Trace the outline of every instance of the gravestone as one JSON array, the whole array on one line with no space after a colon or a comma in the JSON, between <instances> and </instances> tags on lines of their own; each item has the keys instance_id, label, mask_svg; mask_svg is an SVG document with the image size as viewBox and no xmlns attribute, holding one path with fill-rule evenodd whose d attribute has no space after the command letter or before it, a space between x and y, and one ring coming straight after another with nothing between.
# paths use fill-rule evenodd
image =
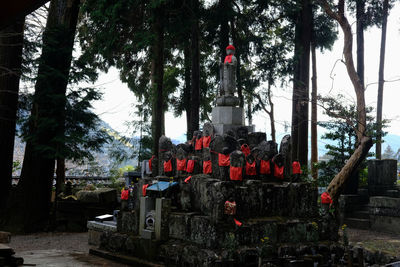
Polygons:
<instances>
[{"instance_id":1,"label":"gravestone","mask_svg":"<svg viewBox=\"0 0 400 267\"><path fill-rule=\"evenodd\" d=\"M397 161L393 159L384 159L382 160L368 160L368 190L370 196L381 196L385 195L387 190L394 189L397 177Z\"/></svg>"}]
</instances>

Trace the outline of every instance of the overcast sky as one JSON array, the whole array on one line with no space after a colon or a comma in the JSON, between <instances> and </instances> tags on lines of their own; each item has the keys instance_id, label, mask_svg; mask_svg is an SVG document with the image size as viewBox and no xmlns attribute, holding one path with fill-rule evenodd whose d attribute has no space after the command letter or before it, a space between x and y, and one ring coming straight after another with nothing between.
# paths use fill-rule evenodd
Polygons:
<instances>
[{"instance_id":1,"label":"overcast sky","mask_svg":"<svg viewBox=\"0 0 400 267\"><path fill-rule=\"evenodd\" d=\"M387 131L392 134L400 135L400 81L395 81L400 79L400 7L398 4L390 13L388 21L385 69L385 80L394 82L385 82L383 106L383 118L392 120ZM135 98L126 85L120 82L117 70L113 69L106 74L101 74L95 85L100 85L104 93L103 101L95 103L95 112L116 130L123 134L130 135L130 131L126 125L127 120L131 122L134 110L132 106L135 102ZM324 96L342 94L351 102L355 103L355 94L343 63L337 61L342 58L343 41L342 34L340 29L340 36L331 51L325 51L322 55L319 51L317 55L318 87L319 94ZM366 102L368 106L376 107L381 30L375 27L368 29L365 33L365 68ZM291 124L291 85L287 88L275 88L273 100L275 104L275 113L277 124L277 141L285 134L284 122ZM186 130L186 121L184 117L175 118L169 111L166 115L166 136L176 139L182 136ZM270 135L270 129L267 114L260 112L254 116L254 122L257 131L267 132L268 139ZM355 18L348 18L355 33ZM327 120L319 109L318 120ZM354 39L354 58L356 62L355 50L356 44Z\"/></svg>"}]
</instances>

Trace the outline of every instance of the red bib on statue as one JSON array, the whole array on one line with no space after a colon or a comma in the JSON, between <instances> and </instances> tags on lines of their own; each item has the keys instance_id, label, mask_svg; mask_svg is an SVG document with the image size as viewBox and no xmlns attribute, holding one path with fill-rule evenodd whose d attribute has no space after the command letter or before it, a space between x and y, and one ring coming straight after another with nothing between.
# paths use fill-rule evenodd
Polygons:
<instances>
[{"instance_id":1,"label":"red bib on statue","mask_svg":"<svg viewBox=\"0 0 400 267\"><path fill-rule=\"evenodd\" d=\"M186 170L188 173L192 173L194 169L194 162L195 164L194 160L190 160L187 162L187 166Z\"/></svg>"},{"instance_id":2,"label":"red bib on statue","mask_svg":"<svg viewBox=\"0 0 400 267\"><path fill-rule=\"evenodd\" d=\"M260 160L260 174L271 174L270 163L270 161Z\"/></svg>"},{"instance_id":3,"label":"red bib on statue","mask_svg":"<svg viewBox=\"0 0 400 267\"><path fill-rule=\"evenodd\" d=\"M164 162L164 172L171 172L172 170L172 161L171 159L168 161Z\"/></svg>"},{"instance_id":4,"label":"red bib on statue","mask_svg":"<svg viewBox=\"0 0 400 267\"><path fill-rule=\"evenodd\" d=\"M332 202L331 195L330 197L329 193L325 192L321 194L321 203L324 204L331 204Z\"/></svg>"},{"instance_id":5,"label":"red bib on statue","mask_svg":"<svg viewBox=\"0 0 400 267\"><path fill-rule=\"evenodd\" d=\"M245 154L246 158L250 153L250 149L248 145L247 144L243 144L241 147L241 151Z\"/></svg>"},{"instance_id":6,"label":"red bib on statue","mask_svg":"<svg viewBox=\"0 0 400 267\"><path fill-rule=\"evenodd\" d=\"M202 147L203 137L202 137L198 139L196 139L195 144L195 150L197 151L202 149Z\"/></svg>"},{"instance_id":7,"label":"red bib on statue","mask_svg":"<svg viewBox=\"0 0 400 267\"><path fill-rule=\"evenodd\" d=\"M276 164L274 166L274 175L276 178L283 179L284 177L284 166L280 167Z\"/></svg>"},{"instance_id":8,"label":"red bib on statue","mask_svg":"<svg viewBox=\"0 0 400 267\"><path fill-rule=\"evenodd\" d=\"M149 160L149 168L151 172L152 170L152 162L155 157L154 154Z\"/></svg>"},{"instance_id":9,"label":"red bib on statue","mask_svg":"<svg viewBox=\"0 0 400 267\"><path fill-rule=\"evenodd\" d=\"M248 162L246 162L246 175L255 175L257 174L256 169L256 163L255 161L251 164Z\"/></svg>"},{"instance_id":10,"label":"red bib on statue","mask_svg":"<svg viewBox=\"0 0 400 267\"><path fill-rule=\"evenodd\" d=\"M211 141L211 136L205 136L201 137L203 138L203 148L208 148Z\"/></svg>"},{"instance_id":11,"label":"red bib on statue","mask_svg":"<svg viewBox=\"0 0 400 267\"><path fill-rule=\"evenodd\" d=\"M232 63L232 56L234 55L227 55L225 58L224 63Z\"/></svg>"},{"instance_id":12,"label":"red bib on statue","mask_svg":"<svg viewBox=\"0 0 400 267\"><path fill-rule=\"evenodd\" d=\"M186 159L181 159L183 160L176 159L177 165L177 170L180 171L185 171L186 169L186 161L187 163Z\"/></svg>"},{"instance_id":13,"label":"red bib on statue","mask_svg":"<svg viewBox=\"0 0 400 267\"><path fill-rule=\"evenodd\" d=\"M146 196L147 188L149 185L150 184L146 184L142 186L142 195L145 196Z\"/></svg>"},{"instance_id":14,"label":"red bib on statue","mask_svg":"<svg viewBox=\"0 0 400 267\"><path fill-rule=\"evenodd\" d=\"M230 166L230 179L236 181L242 181L242 167L238 167Z\"/></svg>"},{"instance_id":15,"label":"red bib on statue","mask_svg":"<svg viewBox=\"0 0 400 267\"><path fill-rule=\"evenodd\" d=\"M230 156L229 154L227 155L219 153L218 156L218 162L219 166L229 166L230 164Z\"/></svg>"},{"instance_id":16,"label":"red bib on statue","mask_svg":"<svg viewBox=\"0 0 400 267\"><path fill-rule=\"evenodd\" d=\"M121 193L121 200L128 200L129 196L129 190L127 189L123 189Z\"/></svg>"},{"instance_id":17,"label":"red bib on statue","mask_svg":"<svg viewBox=\"0 0 400 267\"><path fill-rule=\"evenodd\" d=\"M211 160L207 161L203 161L203 174L211 174L212 172L212 167Z\"/></svg>"},{"instance_id":18,"label":"red bib on statue","mask_svg":"<svg viewBox=\"0 0 400 267\"><path fill-rule=\"evenodd\" d=\"M298 161L294 161L292 164L292 173L295 174L300 174L302 173L301 169L300 164Z\"/></svg>"}]
</instances>

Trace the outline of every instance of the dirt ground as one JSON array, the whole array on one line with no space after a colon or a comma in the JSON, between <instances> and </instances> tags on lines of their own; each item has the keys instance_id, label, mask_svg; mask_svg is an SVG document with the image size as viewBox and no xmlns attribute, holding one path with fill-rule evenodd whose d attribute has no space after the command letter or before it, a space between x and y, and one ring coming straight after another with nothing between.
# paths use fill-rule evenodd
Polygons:
<instances>
[{"instance_id":1,"label":"dirt ground","mask_svg":"<svg viewBox=\"0 0 400 267\"><path fill-rule=\"evenodd\" d=\"M10 245L15 251L17 255L24 257L24 263L33 266L58 266L62 267L67 266L126 266L88 254L89 249L87 233L36 233L38 234L12 236ZM382 233L372 231L347 228L347 233L350 243L354 245L361 245L365 248L372 250L382 250L391 255L400 255L400 235Z\"/></svg>"},{"instance_id":2,"label":"dirt ground","mask_svg":"<svg viewBox=\"0 0 400 267\"><path fill-rule=\"evenodd\" d=\"M24 263L33 266L75 267L86 266L114 266L118 267L123 266L127 266L95 256L88 254L89 249L87 233L57 233L40 233L28 235L20 235L12 236L9 246L13 248L17 256L20 256L24 258Z\"/></svg>"}]
</instances>

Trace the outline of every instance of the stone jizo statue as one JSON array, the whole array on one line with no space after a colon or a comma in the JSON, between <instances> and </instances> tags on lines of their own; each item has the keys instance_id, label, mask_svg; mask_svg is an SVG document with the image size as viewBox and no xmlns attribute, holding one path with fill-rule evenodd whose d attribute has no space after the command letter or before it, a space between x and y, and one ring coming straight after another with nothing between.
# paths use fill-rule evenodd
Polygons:
<instances>
[{"instance_id":1,"label":"stone jizo statue","mask_svg":"<svg viewBox=\"0 0 400 267\"><path fill-rule=\"evenodd\" d=\"M217 106L237 106L240 100L235 96L236 88L236 76L237 60L234 55L235 51L235 47L233 45L229 45L226 49L226 55L224 62L220 62L220 83L219 96L217 100Z\"/></svg>"}]
</instances>

